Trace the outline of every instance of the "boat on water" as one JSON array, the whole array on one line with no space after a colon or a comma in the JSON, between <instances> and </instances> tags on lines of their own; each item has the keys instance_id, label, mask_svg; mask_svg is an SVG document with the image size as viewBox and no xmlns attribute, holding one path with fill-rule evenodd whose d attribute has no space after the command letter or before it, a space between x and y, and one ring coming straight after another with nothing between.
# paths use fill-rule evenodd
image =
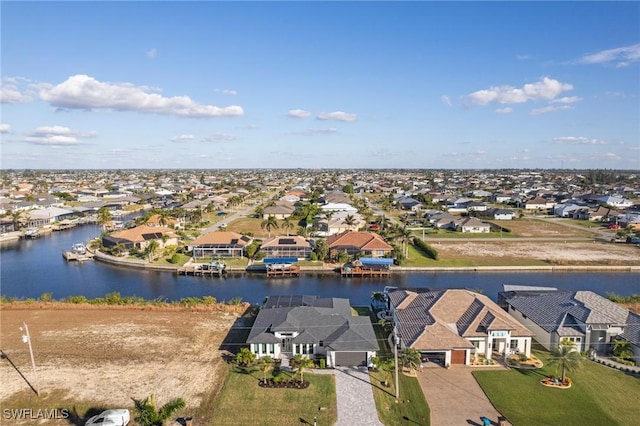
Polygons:
<instances>
[{"instance_id":1,"label":"boat on water","mask_svg":"<svg viewBox=\"0 0 640 426\"><path fill-rule=\"evenodd\" d=\"M25 230L22 236L22 238L27 239L32 239L39 238L41 235L40 231L38 228L30 227Z\"/></svg>"},{"instance_id":2,"label":"boat on water","mask_svg":"<svg viewBox=\"0 0 640 426\"><path fill-rule=\"evenodd\" d=\"M85 255L86 253L86 246L82 243L75 243L72 247L71 252L78 255Z\"/></svg>"}]
</instances>

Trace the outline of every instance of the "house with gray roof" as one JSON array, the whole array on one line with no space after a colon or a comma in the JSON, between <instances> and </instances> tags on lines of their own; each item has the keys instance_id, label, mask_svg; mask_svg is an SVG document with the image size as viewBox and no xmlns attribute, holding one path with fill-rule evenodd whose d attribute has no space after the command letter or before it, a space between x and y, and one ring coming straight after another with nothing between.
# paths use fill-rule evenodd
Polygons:
<instances>
[{"instance_id":1,"label":"house with gray roof","mask_svg":"<svg viewBox=\"0 0 640 426\"><path fill-rule=\"evenodd\" d=\"M592 348L602 354L606 353L613 340L619 336L625 337L625 333L640 346L638 339L638 333L633 333L634 327L640 328L640 323L632 321L631 328L627 329L629 319L634 320L637 316L630 315L628 310L609 300L591 291L550 291L537 294L530 294L526 291L514 291L500 293L500 299L504 301L503 306L512 317L535 332L537 341L548 350L556 348L561 340L565 338L573 342L579 351L587 351Z\"/></svg>"},{"instance_id":2,"label":"house with gray roof","mask_svg":"<svg viewBox=\"0 0 640 426\"><path fill-rule=\"evenodd\" d=\"M518 351L530 357L532 333L529 329L512 318L494 302L486 296L466 289L414 289L398 289L388 294L389 307L395 322L401 346L414 348L430 358L442 360L444 364L471 364L472 357L482 357L488 359Z\"/></svg>"},{"instance_id":3,"label":"house with gray roof","mask_svg":"<svg viewBox=\"0 0 640 426\"><path fill-rule=\"evenodd\" d=\"M251 351L259 358L267 355L277 359L289 359L298 354L311 358L326 358L326 365L332 367L370 365L379 348L369 316L353 316L348 298L322 298L315 296L269 296L258 314L247 339Z\"/></svg>"}]
</instances>

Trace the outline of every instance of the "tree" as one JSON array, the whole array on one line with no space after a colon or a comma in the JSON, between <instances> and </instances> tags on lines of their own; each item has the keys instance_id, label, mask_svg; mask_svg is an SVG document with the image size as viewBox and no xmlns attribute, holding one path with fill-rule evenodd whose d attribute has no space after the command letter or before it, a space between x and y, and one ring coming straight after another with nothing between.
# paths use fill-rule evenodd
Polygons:
<instances>
[{"instance_id":1,"label":"tree","mask_svg":"<svg viewBox=\"0 0 640 426\"><path fill-rule=\"evenodd\" d=\"M613 355L617 357L625 359L626 358L631 358L633 355L633 350L631 344L628 340L620 339L616 339L614 342L613 351Z\"/></svg>"},{"instance_id":2,"label":"tree","mask_svg":"<svg viewBox=\"0 0 640 426\"><path fill-rule=\"evenodd\" d=\"M325 239L320 239L315 242L315 245L313 251L317 254L317 258L322 261L326 259L329 249L327 242Z\"/></svg>"},{"instance_id":3,"label":"tree","mask_svg":"<svg viewBox=\"0 0 640 426\"><path fill-rule=\"evenodd\" d=\"M263 380L266 384L267 380L267 376L270 371L274 368L274 361L272 357L267 355L268 356L265 356L260 359L260 363L261 369L263 373Z\"/></svg>"},{"instance_id":4,"label":"tree","mask_svg":"<svg viewBox=\"0 0 640 426\"><path fill-rule=\"evenodd\" d=\"M386 306L386 301L385 297L383 293L378 291L375 291L371 293L372 306L374 304L380 306L378 305L385 304Z\"/></svg>"},{"instance_id":5,"label":"tree","mask_svg":"<svg viewBox=\"0 0 640 426\"><path fill-rule=\"evenodd\" d=\"M327 222L327 234L329 233L330 227L330 222L335 212L331 211L326 211L325 213L324 211L324 216Z\"/></svg>"},{"instance_id":6,"label":"tree","mask_svg":"<svg viewBox=\"0 0 640 426\"><path fill-rule=\"evenodd\" d=\"M159 242L155 239L150 241L149 242L145 250L145 254L148 258L150 263L151 261L152 263L155 251L159 248Z\"/></svg>"},{"instance_id":7,"label":"tree","mask_svg":"<svg viewBox=\"0 0 640 426\"><path fill-rule=\"evenodd\" d=\"M14 230L18 231L21 225L22 224L24 211L14 211L11 213L11 217L14 225Z\"/></svg>"},{"instance_id":8,"label":"tree","mask_svg":"<svg viewBox=\"0 0 640 426\"><path fill-rule=\"evenodd\" d=\"M407 366L410 371L415 371L421 362L421 356L419 351L410 347L408 347L403 350L402 354L403 360L403 365Z\"/></svg>"},{"instance_id":9,"label":"tree","mask_svg":"<svg viewBox=\"0 0 640 426\"><path fill-rule=\"evenodd\" d=\"M260 249L261 245L260 241L254 240L245 248L245 252L248 258L252 260L255 259L256 256Z\"/></svg>"},{"instance_id":10,"label":"tree","mask_svg":"<svg viewBox=\"0 0 640 426\"><path fill-rule=\"evenodd\" d=\"M405 226L399 229L399 234L398 238L399 238L402 244L404 257L407 259L409 258L408 251L408 246L409 242L413 239L413 233Z\"/></svg>"},{"instance_id":11,"label":"tree","mask_svg":"<svg viewBox=\"0 0 640 426\"><path fill-rule=\"evenodd\" d=\"M264 213L264 208L261 206L255 207L254 214L256 218L260 218L262 217Z\"/></svg>"},{"instance_id":12,"label":"tree","mask_svg":"<svg viewBox=\"0 0 640 426\"><path fill-rule=\"evenodd\" d=\"M313 360L300 354L296 354L293 358L292 362L296 369L296 374L300 375L300 382L304 382L303 374L304 368L312 368L314 365Z\"/></svg>"},{"instance_id":13,"label":"tree","mask_svg":"<svg viewBox=\"0 0 640 426\"><path fill-rule=\"evenodd\" d=\"M255 360L256 356L249 348L243 347L238 353L236 356L236 362L241 366L246 366L244 367L251 365Z\"/></svg>"},{"instance_id":14,"label":"tree","mask_svg":"<svg viewBox=\"0 0 640 426\"><path fill-rule=\"evenodd\" d=\"M107 208L103 207L98 210L98 224L103 225L111 221L112 219L112 214Z\"/></svg>"},{"instance_id":15,"label":"tree","mask_svg":"<svg viewBox=\"0 0 640 426\"><path fill-rule=\"evenodd\" d=\"M268 233L269 239L270 237L270 233L273 228L279 228L275 216L269 215L267 219L263 220L260 225L262 230L266 229Z\"/></svg>"},{"instance_id":16,"label":"tree","mask_svg":"<svg viewBox=\"0 0 640 426\"><path fill-rule=\"evenodd\" d=\"M154 399L153 394L143 400L138 400L132 397L136 414L134 418L135 422L140 426L161 426L177 411L185 407L185 401L181 398L176 398L170 401L158 409Z\"/></svg>"},{"instance_id":17,"label":"tree","mask_svg":"<svg viewBox=\"0 0 640 426\"><path fill-rule=\"evenodd\" d=\"M291 217L286 217L283 221L282 225L283 229L285 229L287 233L287 236L289 236L289 234L290 230L294 228L295 226L292 221Z\"/></svg>"},{"instance_id":18,"label":"tree","mask_svg":"<svg viewBox=\"0 0 640 426\"><path fill-rule=\"evenodd\" d=\"M556 350L552 351L552 356L549 363L556 366L556 370L561 369L561 381L565 383L566 371L571 371L580 368L582 359L581 355L573 343L563 339Z\"/></svg>"},{"instance_id":19,"label":"tree","mask_svg":"<svg viewBox=\"0 0 640 426\"><path fill-rule=\"evenodd\" d=\"M382 384L385 386L389 386L389 380L390 374L395 368L395 364L393 359L387 359L377 356L372 358L372 362L375 368L382 372Z\"/></svg>"},{"instance_id":20,"label":"tree","mask_svg":"<svg viewBox=\"0 0 640 426\"><path fill-rule=\"evenodd\" d=\"M355 217L353 215L349 214L350 215L345 216L344 221L345 224L351 228L354 224L355 226L356 221Z\"/></svg>"}]
</instances>

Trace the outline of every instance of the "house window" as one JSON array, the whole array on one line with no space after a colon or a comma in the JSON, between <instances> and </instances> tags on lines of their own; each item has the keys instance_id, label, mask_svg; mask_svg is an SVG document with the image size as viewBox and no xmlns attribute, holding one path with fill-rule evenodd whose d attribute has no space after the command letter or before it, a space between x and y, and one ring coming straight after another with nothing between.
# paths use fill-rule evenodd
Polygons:
<instances>
[{"instance_id":1,"label":"house window","mask_svg":"<svg viewBox=\"0 0 640 426\"><path fill-rule=\"evenodd\" d=\"M267 346L266 344L262 344L261 353L265 354L266 352L267 354Z\"/></svg>"},{"instance_id":2,"label":"house window","mask_svg":"<svg viewBox=\"0 0 640 426\"><path fill-rule=\"evenodd\" d=\"M323 347L323 342L321 339L319 342L319 346L322 347Z\"/></svg>"},{"instance_id":3,"label":"house window","mask_svg":"<svg viewBox=\"0 0 640 426\"><path fill-rule=\"evenodd\" d=\"M510 342L510 349L514 350L518 348L518 340L516 339L511 339Z\"/></svg>"},{"instance_id":4,"label":"house window","mask_svg":"<svg viewBox=\"0 0 640 426\"><path fill-rule=\"evenodd\" d=\"M275 352L275 345L273 344L269 344L268 347L269 354L274 354Z\"/></svg>"},{"instance_id":5,"label":"house window","mask_svg":"<svg viewBox=\"0 0 640 426\"><path fill-rule=\"evenodd\" d=\"M471 341L471 342L476 349L478 349L480 345L480 341L474 340L475 341Z\"/></svg>"}]
</instances>

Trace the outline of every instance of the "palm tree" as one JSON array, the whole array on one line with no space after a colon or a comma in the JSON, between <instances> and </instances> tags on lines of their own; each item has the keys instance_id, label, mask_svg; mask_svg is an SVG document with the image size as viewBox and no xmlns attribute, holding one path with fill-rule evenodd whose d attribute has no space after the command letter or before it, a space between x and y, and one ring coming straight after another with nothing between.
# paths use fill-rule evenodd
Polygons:
<instances>
[{"instance_id":1,"label":"palm tree","mask_svg":"<svg viewBox=\"0 0 640 426\"><path fill-rule=\"evenodd\" d=\"M351 228L354 224L355 226L356 221L355 217L353 215L349 214L344 219L344 223Z\"/></svg>"},{"instance_id":2,"label":"palm tree","mask_svg":"<svg viewBox=\"0 0 640 426\"><path fill-rule=\"evenodd\" d=\"M238 353L236 356L236 361L239 365L244 366L248 366L252 364L255 360L256 356L249 348L243 347Z\"/></svg>"},{"instance_id":3,"label":"palm tree","mask_svg":"<svg viewBox=\"0 0 640 426\"><path fill-rule=\"evenodd\" d=\"M301 354L296 354L293 358L293 363L296 369L296 374L300 374L300 382L304 382L303 374L304 368L311 368L314 366L314 362L310 358L302 356Z\"/></svg>"},{"instance_id":4,"label":"palm tree","mask_svg":"<svg viewBox=\"0 0 640 426\"><path fill-rule=\"evenodd\" d=\"M139 400L132 398L135 407L136 415L134 419L139 426L161 426L177 411L185 407L185 401L181 398L176 398L170 401L158 409L154 399L153 394L143 400Z\"/></svg>"},{"instance_id":5,"label":"palm tree","mask_svg":"<svg viewBox=\"0 0 640 426\"><path fill-rule=\"evenodd\" d=\"M399 229L399 238L402 244L405 258L407 259L409 258L408 253L408 246L409 242L413 239L413 233L405 226Z\"/></svg>"},{"instance_id":6,"label":"palm tree","mask_svg":"<svg viewBox=\"0 0 640 426\"><path fill-rule=\"evenodd\" d=\"M382 383L385 387L389 385L389 380L390 372L395 369L395 364L393 359L387 359L377 356L372 358L372 362L375 368L382 372Z\"/></svg>"},{"instance_id":7,"label":"palm tree","mask_svg":"<svg viewBox=\"0 0 640 426\"><path fill-rule=\"evenodd\" d=\"M376 302L376 305L385 304L386 304L385 301L386 303L385 297L383 293L378 291L375 291L371 293L371 297L372 303L373 305L373 302Z\"/></svg>"},{"instance_id":8,"label":"palm tree","mask_svg":"<svg viewBox=\"0 0 640 426\"><path fill-rule=\"evenodd\" d=\"M107 208L103 207L98 210L98 224L103 225L111 221L112 217L111 213Z\"/></svg>"},{"instance_id":9,"label":"palm tree","mask_svg":"<svg viewBox=\"0 0 640 426\"><path fill-rule=\"evenodd\" d=\"M145 250L145 254L148 256L149 262L153 262L153 256L155 252L159 247L160 243L159 245L159 241L154 239L149 242Z\"/></svg>"},{"instance_id":10,"label":"palm tree","mask_svg":"<svg viewBox=\"0 0 640 426\"><path fill-rule=\"evenodd\" d=\"M294 228L295 226L292 221L291 217L287 216L289 217L284 218L282 225L283 229L285 229L287 233L287 236L289 236L289 234L290 230Z\"/></svg>"},{"instance_id":11,"label":"palm tree","mask_svg":"<svg viewBox=\"0 0 640 426\"><path fill-rule=\"evenodd\" d=\"M260 218L262 217L264 213L264 208L261 206L255 207L254 214L256 218Z\"/></svg>"},{"instance_id":12,"label":"palm tree","mask_svg":"<svg viewBox=\"0 0 640 426\"><path fill-rule=\"evenodd\" d=\"M324 211L324 216L327 222L327 236L329 233L330 225L330 221L333 216L335 212L331 211L326 211L325 213Z\"/></svg>"},{"instance_id":13,"label":"palm tree","mask_svg":"<svg viewBox=\"0 0 640 426\"><path fill-rule=\"evenodd\" d=\"M270 238L270 233L272 228L279 228L275 216L270 215L267 219L263 220L260 225L263 230L266 228L267 229L269 238Z\"/></svg>"},{"instance_id":14,"label":"palm tree","mask_svg":"<svg viewBox=\"0 0 640 426\"><path fill-rule=\"evenodd\" d=\"M563 340L555 351L553 351L552 356L549 363L552 365L556 365L556 368L561 370L561 381L565 383L566 371L571 371L580 368L582 358L580 353L576 349L575 345L571 342L565 341Z\"/></svg>"},{"instance_id":15,"label":"palm tree","mask_svg":"<svg viewBox=\"0 0 640 426\"><path fill-rule=\"evenodd\" d=\"M613 355L617 357L625 359L626 358L631 358L633 355L633 350L631 344L628 340L620 339L616 339L614 342L613 351Z\"/></svg>"},{"instance_id":16,"label":"palm tree","mask_svg":"<svg viewBox=\"0 0 640 426\"><path fill-rule=\"evenodd\" d=\"M274 367L274 361L272 357L267 355L267 356L262 357L260 360L260 364L263 374L263 380L266 384L267 380L267 375Z\"/></svg>"},{"instance_id":17,"label":"palm tree","mask_svg":"<svg viewBox=\"0 0 640 426\"><path fill-rule=\"evenodd\" d=\"M15 211L11 212L11 217L13 222L14 228L15 231L19 230L20 226L22 222L24 211Z\"/></svg>"},{"instance_id":18,"label":"palm tree","mask_svg":"<svg viewBox=\"0 0 640 426\"><path fill-rule=\"evenodd\" d=\"M411 371L415 371L420 364L421 360L421 356L419 351L410 347L408 347L403 350L402 357L403 355L403 362Z\"/></svg>"}]
</instances>

